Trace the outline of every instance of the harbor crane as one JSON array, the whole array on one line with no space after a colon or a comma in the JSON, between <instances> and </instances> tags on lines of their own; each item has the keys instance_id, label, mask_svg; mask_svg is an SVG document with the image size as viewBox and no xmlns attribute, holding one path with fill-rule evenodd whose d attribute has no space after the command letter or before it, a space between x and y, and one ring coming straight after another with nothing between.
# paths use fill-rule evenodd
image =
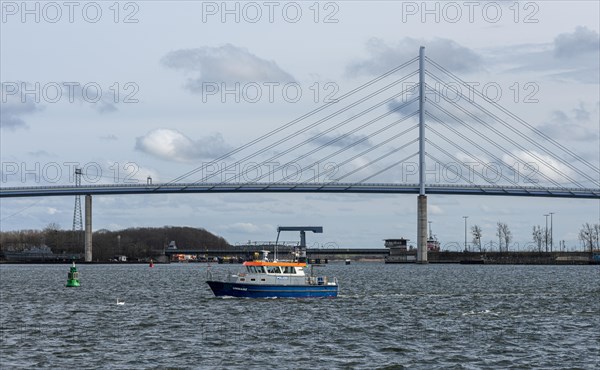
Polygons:
<instances>
[{"instance_id":1,"label":"harbor crane","mask_svg":"<svg viewBox=\"0 0 600 370\"><path fill-rule=\"evenodd\" d=\"M282 231L300 231L300 244L298 248L298 252L299 252L297 256L300 262L306 262L306 231L311 231L314 233L323 233L323 226L279 226L277 229L277 237L275 245L277 251L277 247L279 238ZM275 258L277 258L277 252L275 254Z\"/></svg>"}]
</instances>

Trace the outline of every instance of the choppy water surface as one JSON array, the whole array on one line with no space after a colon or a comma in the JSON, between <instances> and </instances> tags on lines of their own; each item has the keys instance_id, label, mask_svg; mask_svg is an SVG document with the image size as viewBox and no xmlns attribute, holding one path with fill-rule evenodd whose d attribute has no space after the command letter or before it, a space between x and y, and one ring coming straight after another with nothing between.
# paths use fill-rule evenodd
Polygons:
<instances>
[{"instance_id":1,"label":"choppy water surface","mask_svg":"<svg viewBox=\"0 0 600 370\"><path fill-rule=\"evenodd\" d=\"M388 265L372 263L355 263L350 266L331 264L323 268L327 275L338 277L342 283L338 299L215 299L205 283L207 264L137 265L79 265L82 287L64 288L69 265L0 265L1 292L0 297L0 367L5 368L329 368L574 368L598 368L600 362L600 266L530 266ZM212 265L212 272L238 271L239 266ZM117 297L126 304L116 305Z\"/></svg>"}]
</instances>

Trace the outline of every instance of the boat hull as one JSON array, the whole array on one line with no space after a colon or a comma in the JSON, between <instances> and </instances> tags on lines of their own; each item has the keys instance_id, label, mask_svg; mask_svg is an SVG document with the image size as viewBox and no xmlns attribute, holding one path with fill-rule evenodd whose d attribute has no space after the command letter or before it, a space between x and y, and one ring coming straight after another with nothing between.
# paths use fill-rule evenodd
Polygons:
<instances>
[{"instance_id":1,"label":"boat hull","mask_svg":"<svg viewBox=\"0 0 600 370\"><path fill-rule=\"evenodd\" d=\"M216 296L227 296L253 298L313 298L336 297L338 292L338 285L274 285L252 284L246 284L215 281L206 281L215 295Z\"/></svg>"}]
</instances>

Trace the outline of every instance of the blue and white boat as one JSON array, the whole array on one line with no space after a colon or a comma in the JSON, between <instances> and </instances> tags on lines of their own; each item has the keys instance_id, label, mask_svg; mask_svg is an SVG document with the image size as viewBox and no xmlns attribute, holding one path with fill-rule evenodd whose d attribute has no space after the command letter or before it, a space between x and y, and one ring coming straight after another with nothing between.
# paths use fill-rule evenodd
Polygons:
<instances>
[{"instance_id":1,"label":"blue and white boat","mask_svg":"<svg viewBox=\"0 0 600 370\"><path fill-rule=\"evenodd\" d=\"M337 278L329 278L325 276L318 276L306 275L307 263L296 261L268 261L265 253L265 259L253 261L244 262L245 271L235 274L228 275L225 279L215 280L209 275L207 282L215 296L226 296L256 298L302 298L325 297L336 297L338 292L338 283Z\"/></svg>"}]
</instances>

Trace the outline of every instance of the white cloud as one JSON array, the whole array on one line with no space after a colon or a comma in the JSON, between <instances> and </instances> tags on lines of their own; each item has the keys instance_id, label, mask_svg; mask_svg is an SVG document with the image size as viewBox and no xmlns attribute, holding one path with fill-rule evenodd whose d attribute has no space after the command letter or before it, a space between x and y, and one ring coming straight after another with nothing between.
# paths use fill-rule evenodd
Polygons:
<instances>
[{"instance_id":1,"label":"white cloud","mask_svg":"<svg viewBox=\"0 0 600 370\"><path fill-rule=\"evenodd\" d=\"M162 64L170 68L180 70L193 75L186 83L186 88L193 92L202 92L204 83L231 84L235 83L262 82L275 82L286 83L296 81L292 76L281 68L273 61L260 58L246 49L230 44L226 44L218 47L203 47L192 49L181 49L170 52L162 58Z\"/></svg>"},{"instance_id":2,"label":"white cloud","mask_svg":"<svg viewBox=\"0 0 600 370\"><path fill-rule=\"evenodd\" d=\"M44 150L35 150L37 151L28 152L28 154L34 157L48 158L52 157L56 157L56 155L48 152Z\"/></svg>"},{"instance_id":3,"label":"white cloud","mask_svg":"<svg viewBox=\"0 0 600 370\"><path fill-rule=\"evenodd\" d=\"M600 71L598 67L600 63L600 38L599 33L586 27L577 26L572 33L562 33L556 36L551 43L516 45L510 48L503 47L492 51L493 56L487 62L495 64L505 64L511 67L504 72L521 72L529 74L542 72L552 79L560 81L573 81L588 84L600 84Z\"/></svg>"},{"instance_id":4,"label":"white cloud","mask_svg":"<svg viewBox=\"0 0 600 370\"><path fill-rule=\"evenodd\" d=\"M235 224L223 225L218 228L228 232L236 233L251 234L260 234L264 232L272 232L273 229L273 225L260 225L249 223L240 222Z\"/></svg>"},{"instance_id":5,"label":"white cloud","mask_svg":"<svg viewBox=\"0 0 600 370\"><path fill-rule=\"evenodd\" d=\"M118 137L116 135L112 134L106 134L108 135L100 136L99 139L107 141L114 141L118 140Z\"/></svg>"},{"instance_id":6,"label":"white cloud","mask_svg":"<svg viewBox=\"0 0 600 370\"><path fill-rule=\"evenodd\" d=\"M120 183L146 183L150 175L153 184L161 181L158 172L154 169L142 166L136 162L128 160L105 160L101 166L102 173L104 174L102 182L111 184Z\"/></svg>"},{"instance_id":7,"label":"white cloud","mask_svg":"<svg viewBox=\"0 0 600 370\"><path fill-rule=\"evenodd\" d=\"M544 183L546 179L539 175L543 175L552 180L569 185L570 180L569 180L564 176L574 177L574 174L572 170L552 157L533 151L512 151L513 154L522 161L532 166L532 170L527 170L526 173L527 177L540 182ZM503 160L509 164L512 159L509 155L504 155Z\"/></svg>"},{"instance_id":8,"label":"white cloud","mask_svg":"<svg viewBox=\"0 0 600 370\"><path fill-rule=\"evenodd\" d=\"M347 67L347 72L352 75L364 74L371 75L376 75L384 73L413 58L418 55L420 46L425 46L427 56L455 72L469 72L481 69L482 65L481 57L471 49L460 45L453 40L442 38L435 38L431 40L418 39L409 37L405 37L399 41L394 45L388 45L384 40L377 38L373 38L368 41L366 46L369 56L366 60L355 62L351 64Z\"/></svg>"},{"instance_id":9,"label":"white cloud","mask_svg":"<svg viewBox=\"0 0 600 370\"><path fill-rule=\"evenodd\" d=\"M558 110L553 111L550 119L545 123L538 127L542 131L549 136L555 138L561 138L561 140L572 140L588 142L598 140L598 110L594 111L588 110L584 104L580 102L580 105L569 112Z\"/></svg>"},{"instance_id":10,"label":"white cloud","mask_svg":"<svg viewBox=\"0 0 600 370\"><path fill-rule=\"evenodd\" d=\"M431 204L429 205L428 206L428 213L432 215L440 215L445 213L441 207L436 205Z\"/></svg>"},{"instance_id":11,"label":"white cloud","mask_svg":"<svg viewBox=\"0 0 600 370\"><path fill-rule=\"evenodd\" d=\"M313 143L319 146L327 144L329 148L330 147L345 148L354 144L361 140L361 142L353 146L353 148L361 148L368 147L372 145L369 139L367 139L367 135L361 134L351 134L347 135L342 132L329 135L324 135L317 138L313 140ZM317 133L311 133L311 137L319 134ZM336 141L328 145L328 143L335 140Z\"/></svg>"},{"instance_id":12,"label":"white cloud","mask_svg":"<svg viewBox=\"0 0 600 370\"><path fill-rule=\"evenodd\" d=\"M571 58L582 54L597 53L600 51L600 38L597 31L591 30L586 27L578 26L573 33L567 33L559 34L554 40L554 54L560 58Z\"/></svg>"},{"instance_id":13,"label":"white cloud","mask_svg":"<svg viewBox=\"0 0 600 370\"><path fill-rule=\"evenodd\" d=\"M31 99L23 99L19 86L27 86L28 89L30 84L24 83L1 83L0 102L0 128L14 131L19 128L28 128L23 116L33 114L42 110L42 107Z\"/></svg>"},{"instance_id":14,"label":"white cloud","mask_svg":"<svg viewBox=\"0 0 600 370\"><path fill-rule=\"evenodd\" d=\"M213 159L226 153L231 149L225 142L221 134L217 133L200 139L194 140L177 130L163 128L154 130L149 132L145 135L137 138L136 141L135 149L165 160L173 161L186 162L194 161L200 159Z\"/></svg>"}]
</instances>

